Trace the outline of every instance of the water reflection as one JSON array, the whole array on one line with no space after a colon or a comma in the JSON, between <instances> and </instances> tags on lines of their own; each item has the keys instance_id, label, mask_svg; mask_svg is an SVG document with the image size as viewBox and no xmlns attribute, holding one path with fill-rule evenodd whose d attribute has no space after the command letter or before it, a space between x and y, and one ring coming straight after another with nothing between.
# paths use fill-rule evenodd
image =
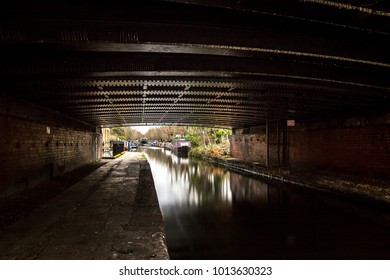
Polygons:
<instances>
[{"instance_id":1,"label":"water reflection","mask_svg":"<svg viewBox=\"0 0 390 280\"><path fill-rule=\"evenodd\" d=\"M145 152L152 167L152 172L154 177L159 199L160 205L162 209L175 205L176 208L179 205L189 207L194 207L203 206L218 201L226 203L231 203L231 193L229 189L229 173L221 168L211 167L195 161L191 161L187 158L181 158L169 151L156 149L150 149Z\"/></svg>"},{"instance_id":2,"label":"water reflection","mask_svg":"<svg viewBox=\"0 0 390 280\"><path fill-rule=\"evenodd\" d=\"M146 149L146 154L151 166L161 209L166 227L168 247L171 259L373 259L390 258L390 227L386 224L377 223L378 218L389 221L389 209L375 209L339 198L285 184L257 180L198 161L178 157L170 152L158 149Z\"/></svg>"},{"instance_id":3,"label":"water reflection","mask_svg":"<svg viewBox=\"0 0 390 280\"><path fill-rule=\"evenodd\" d=\"M247 204L254 203L262 208L267 209L268 205L269 188L268 183L253 179L233 172L230 176L230 182L231 190L233 197L233 201L236 203L243 203Z\"/></svg>"}]
</instances>

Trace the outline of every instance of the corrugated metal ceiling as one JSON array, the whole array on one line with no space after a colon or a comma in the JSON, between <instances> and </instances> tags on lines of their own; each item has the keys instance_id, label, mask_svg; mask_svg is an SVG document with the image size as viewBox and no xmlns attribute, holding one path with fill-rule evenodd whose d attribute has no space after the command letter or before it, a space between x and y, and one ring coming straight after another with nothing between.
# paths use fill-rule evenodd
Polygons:
<instances>
[{"instance_id":1,"label":"corrugated metal ceiling","mask_svg":"<svg viewBox=\"0 0 390 280\"><path fill-rule=\"evenodd\" d=\"M282 6L282 1L274 1L272 5L267 1L218 1L193 1L143 1L111 2L109 6L80 4L40 6L36 5L13 6L3 10L0 22L1 78L0 90L2 94L50 108L96 126L154 125L202 125L226 127L245 127L259 124L268 119L297 119L326 117L332 115L388 110L390 103L390 36L390 24L386 5L377 1L368 8L360 2L352 6L345 2L337 1L342 6L326 5L329 1L290 1ZM366 7L360 10L353 7Z\"/></svg>"}]
</instances>

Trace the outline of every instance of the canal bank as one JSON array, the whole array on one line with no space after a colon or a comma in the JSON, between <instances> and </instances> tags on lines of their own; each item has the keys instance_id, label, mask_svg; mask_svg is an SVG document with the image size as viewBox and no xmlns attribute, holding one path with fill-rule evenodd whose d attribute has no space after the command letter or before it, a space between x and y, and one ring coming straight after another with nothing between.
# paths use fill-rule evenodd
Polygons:
<instances>
[{"instance_id":1,"label":"canal bank","mask_svg":"<svg viewBox=\"0 0 390 280\"><path fill-rule=\"evenodd\" d=\"M331 171L303 170L283 168L277 169L268 169L253 161L253 163L234 158L217 158L197 156L196 158L207 162L233 170L240 173L255 177L276 180L289 183L303 187L317 190L349 198L367 202L387 207L390 207L390 182L386 180L376 179L353 175L336 173Z\"/></svg>"},{"instance_id":2,"label":"canal bank","mask_svg":"<svg viewBox=\"0 0 390 280\"><path fill-rule=\"evenodd\" d=\"M80 260L89 259L93 260L122 259L169 259L165 241L165 231L153 180L148 162L138 153L127 153L119 158L110 161L15 223L0 232L0 259L61 259Z\"/></svg>"}]
</instances>

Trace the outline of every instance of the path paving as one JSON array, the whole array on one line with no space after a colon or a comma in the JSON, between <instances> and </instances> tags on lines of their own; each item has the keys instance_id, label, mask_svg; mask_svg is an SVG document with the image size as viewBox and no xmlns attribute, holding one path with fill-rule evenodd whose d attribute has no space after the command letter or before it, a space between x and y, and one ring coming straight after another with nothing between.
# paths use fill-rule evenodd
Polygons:
<instances>
[{"instance_id":1,"label":"path paving","mask_svg":"<svg viewBox=\"0 0 390 280\"><path fill-rule=\"evenodd\" d=\"M162 217L159 207L150 167L146 160L142 159L140 153L127 153L118 159L112 160L37 209L31 214L0 233L0 259L70 259L74 260L85 259L169 259L165 241L165 235Z\"/></svg>"}]
</instances>

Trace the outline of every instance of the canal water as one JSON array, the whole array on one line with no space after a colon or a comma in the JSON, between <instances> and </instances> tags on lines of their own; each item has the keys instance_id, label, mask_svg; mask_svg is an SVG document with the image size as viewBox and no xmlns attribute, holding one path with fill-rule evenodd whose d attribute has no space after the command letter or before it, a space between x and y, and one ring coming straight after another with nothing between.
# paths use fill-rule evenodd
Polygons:
<instances>
[{"instance_id":1,"label":"canal water","mask_svg":"<svg viewBox=\"0 0 390 280\"><path fill-rule=\"evenodd\" d=\"M168 151L157 148L147 148L145 153L151 167L161 209L166 228L167 244L171 259L336 259L390 259L390 228L388 223L389 209L384 208L380 209L333 195L283 183L254 179L201 161L178 157Z\"/></svg>"}]
</instances>

